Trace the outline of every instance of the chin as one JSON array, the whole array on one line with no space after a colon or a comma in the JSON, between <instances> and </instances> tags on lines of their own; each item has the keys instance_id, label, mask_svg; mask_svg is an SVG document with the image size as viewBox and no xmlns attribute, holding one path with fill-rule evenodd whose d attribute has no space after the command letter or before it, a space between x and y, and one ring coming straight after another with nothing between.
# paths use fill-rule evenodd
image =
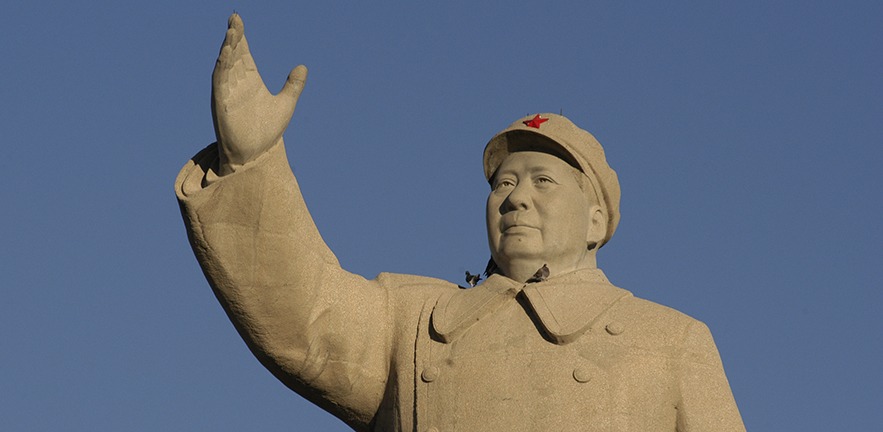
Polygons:
<instances>
[{"instance_id":1,"label":"chin","mask_svg":"<svg viewBox=\"0 0 883 432\"><path fill-rule=\"evenodd\" d=\"M504 247L499 249L498 253L494 255L499 257L503 260L511 262L518 260L542 260L543 255L541 249L524 247Z\"/></svg>"}]
</instances>

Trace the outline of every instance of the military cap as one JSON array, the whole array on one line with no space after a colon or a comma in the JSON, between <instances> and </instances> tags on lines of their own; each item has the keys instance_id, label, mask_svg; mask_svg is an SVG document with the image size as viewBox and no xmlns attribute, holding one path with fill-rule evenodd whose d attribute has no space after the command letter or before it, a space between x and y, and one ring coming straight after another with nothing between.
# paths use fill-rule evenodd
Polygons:
<instances>
[{"instance_id":1,"label":"military cap","mask_svg":"<svg viewBox=\"0 0 883 432\"><path fill-rule=\"evenodd\" d=\"M588 177L596 195L608 216L607 233L601 245L607 242L613 235L620 219L619 209L620 187L616 173L607 163L603 148L593 135L577 126L564 116L550 113L542 113L521 118L493 137L485 148L483 158L484 175L490 183L497 168L509 154L517 151L542 150L552 151L555 155L584 173Z\"/></svg>"}]
</instances>

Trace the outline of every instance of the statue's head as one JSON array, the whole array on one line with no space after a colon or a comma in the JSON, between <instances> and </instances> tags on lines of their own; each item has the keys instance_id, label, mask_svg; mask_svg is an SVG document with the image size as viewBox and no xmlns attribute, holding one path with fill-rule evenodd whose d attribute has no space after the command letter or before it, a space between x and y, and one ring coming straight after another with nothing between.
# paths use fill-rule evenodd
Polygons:
<instances>
[{"instance_id":1,"label":"statue's head","mask_svg":"<svg viewBox=\"0 0 883 432\"><path fill-rule=\"evenodd\" d=\"M608 165L602 147L590 133L579 128L566 118L555 114L540 114L520 119L491 139L484 150L484 171L492 189L487 200L487 219L488 237L492 258L491 269L495 263L500 272L510 277L521 278L513 269L523 265L534 270L547 263L553 275L594 264L595 251L609 241L618 224L620 189L616 174Z\"/></svg>"}]
</instances>

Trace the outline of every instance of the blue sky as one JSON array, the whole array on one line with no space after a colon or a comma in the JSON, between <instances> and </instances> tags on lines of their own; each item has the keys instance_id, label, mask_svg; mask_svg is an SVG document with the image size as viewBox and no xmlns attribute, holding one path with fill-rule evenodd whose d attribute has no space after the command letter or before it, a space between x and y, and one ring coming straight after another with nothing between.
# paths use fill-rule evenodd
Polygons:
<instances>
[{"instance_id":1,"label":"blue sky","mask_svg":"<svg viewBox=\"0 0 883 432\"><path fill-rule=\"evenodd\" d=\"M622 219L615 237L599 254L599 264L614 283L640 296L678 309L706 322L713 332L747 428L756 431L877 430L883 425L883 319L879 318L883 295L883 174L883 6L878 2L479 2L189 2L30 3L5 4L0 37L0 129L5 157L0 158L0 293L0 422L5 430L347 430L344 425L283 387L252 357L215 300L189 248L171 184L186 160L214 139L209 106L211 72L231 11L241 13L255 59L271 91L278 91L290 69L301 62L310 68L309 79L286 137L289 157L322 234L346 269L370 277L384 271L429 275L460 283L464 270L480 271L488 257L483 216L487 186L481 174L481 152L487 140L518 117L534 112L561 112L598 137L622 183Z\"/></svg>"}]
</instances>

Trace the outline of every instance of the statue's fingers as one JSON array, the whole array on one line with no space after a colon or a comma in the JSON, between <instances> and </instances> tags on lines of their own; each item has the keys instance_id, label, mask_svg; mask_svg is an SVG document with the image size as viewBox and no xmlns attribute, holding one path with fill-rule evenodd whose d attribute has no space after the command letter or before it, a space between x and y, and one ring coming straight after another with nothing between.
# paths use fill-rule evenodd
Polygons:
<instances>
[{"instance_id":1,"label":"statue's fingers","mask_svg":"<svg viewBox=\"0 0 883 432\"><path fill-rule=\"evenodd\" d=\"M217 74L219 72L230 68L230 60L232 49L230 46L225 44L222 47L217 58L214 72Z\"/></svg>"},{"instance_id":2,"label":"statue's fingers","mask_svg":"<svg viewBox=\"0 0 883 432\"><path fill-rule=\"evenodd\" d=\"M245 35L243 22L238 14L232 14L229 20L228 37L226 41L232 49L229 58L229 68L234 70L234 74L237 79L242 79L246 73L257 70L256 65L250 51L246 36Z\"/></svg>"},{"instance_id":3,"label":"statue's fingers","mask_svg":"<svg viewBox=\"0 0 883 432\"><path fill-rule=\"evenodd\" d=\"M240 28L243 25L241 20L241 16L237 13L233 12L228 19L228 28L231 28L238 25Z\"/></svg>"},{"instance_id":4,"label":"statue's fingers","mask_svg":"<svg viewBox=\"0 0 883 432\"><path fill-rule=\"evenodd\" d=\"M231 80L233 74L231 70L235 62L232 58L233 56L233 49L228 45L224 45L220 52L212 74L212 81L213 85L216 89L225 87Z\"/></svg>"},{"instance_id":5,"label":"statue's fingers","mask_svg":"<svg viewBox=\"0 0 883 432\"><path fill-rule=\"evenodd\" d=\"M299 65L291 71L282 89L279 94L279 96L296 101L304 87L308 71L304 65Z\"/></svg>"},{"instance_id":6,"label":"statue's fingers","mask_svg":"<svg viewBox=\"0 0 883 432\"><path fill-rule=\"evenodd\" d=\"M230 47L234 48L238 45L239 41L244 33L244 26L238 14L234 13L228 18L228 28L225 34L225 38L222 44L219 56L219 60L224 58L224 47Z\"/></svg>"},{"instance_id":7,"label":"statue's fingers","mask_svg":"<svg viewBox=\"0 0 883 432\"><path fill-rule=\"evenodd\" d=\"M244 24L241 17L238 13L234 12L228 19L228 29L235 29L242 33L244 32Z\"/></svg>"},{"instance_id":8,"label":"statue's fingers","mask_svg":"<svg viewBox=\"0 0 883 432\"><path fill-rule=\"evenodd\" d=\"M228 28L217 59L213 75L216 81L224 75L226 71L232 68L236 61L235 57L234 48L238 44L242 34L241 27L241 19L238 19L238 15L234 14L228 20ZM235 21L239 21L239 28L235 25Z\"/></svg>"},{"instance_id":9,"label":"statue's fingers","mask_svg":"<svg viewBox=\"0 0 883 432\"><path fill-rule=\"evenodd\" d=\"M257 70L257 68L252 55L251 55L247 40L244 35L240 40L236 48L236 55L237 59L242 65L245 71L252 71Z\"/></svg>"},{"instance_id":10,"label":"statue's fingers","mask_svg":"<svg viewBox=\"0 0 883 432\"><path fill-rule=\"evenodd\" d=\"M227 39L224 43L227 43L236 50L242 41L244 36L244 28L243 23L238 14L233 14L228 22Z\"/></svg>"}]
</instances>

